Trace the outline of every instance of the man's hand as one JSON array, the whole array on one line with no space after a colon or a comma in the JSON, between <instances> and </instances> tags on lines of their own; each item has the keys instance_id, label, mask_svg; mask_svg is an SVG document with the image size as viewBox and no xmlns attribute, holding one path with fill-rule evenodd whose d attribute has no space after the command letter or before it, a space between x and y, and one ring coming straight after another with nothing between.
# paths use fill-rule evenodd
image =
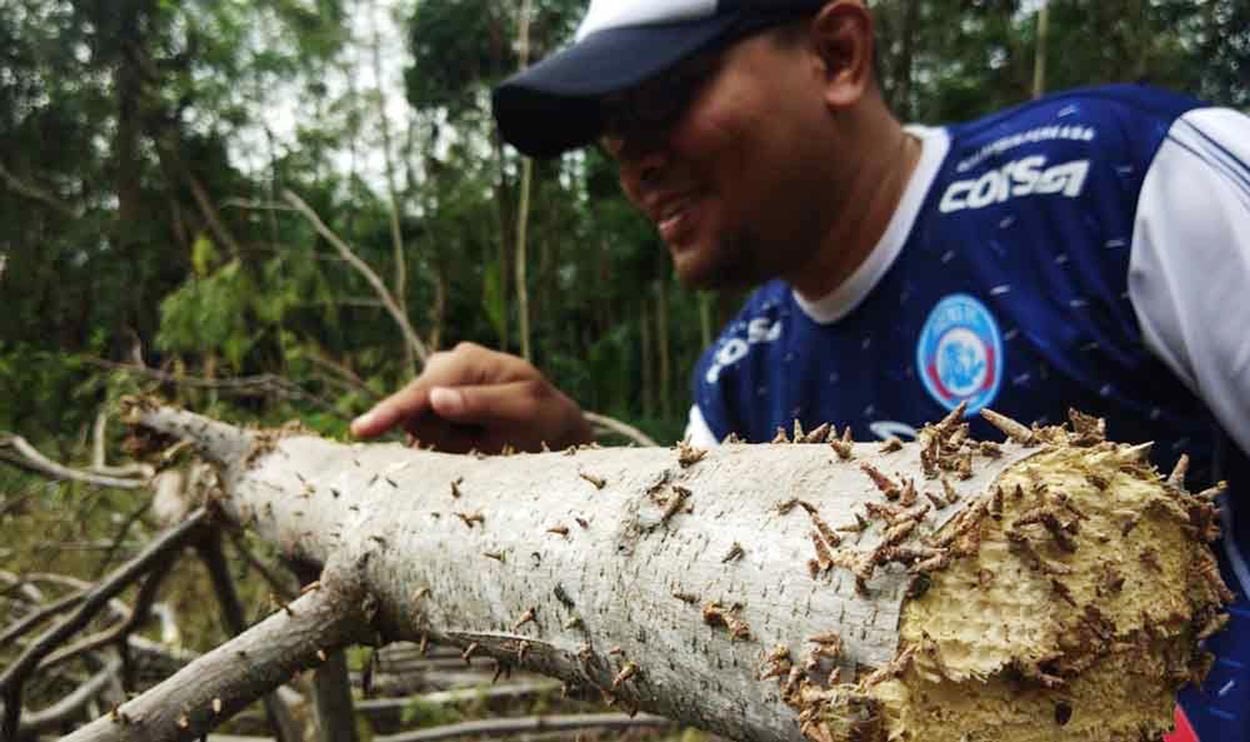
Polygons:
<instances>
[{"instance_id":1,"label":"man's hand","mask_svg":"<svg viewBox=\"0 0 1250 742\"><path fill-rule=\"evenodd\" d=\"M399 424L423 445L432 445L440 451L464 453L472 449L490 453L499 452L507 444L519 450L536 451L545 443L553 449L592 441L592 432L577 404L549 383L537 369L523 359L468 343L460 343L453 351L436 353L429 357L423 373L398 392L375 405L373 409L353 421L350 431L359 438L374 438Z\"/></svg>"}]
</instances>

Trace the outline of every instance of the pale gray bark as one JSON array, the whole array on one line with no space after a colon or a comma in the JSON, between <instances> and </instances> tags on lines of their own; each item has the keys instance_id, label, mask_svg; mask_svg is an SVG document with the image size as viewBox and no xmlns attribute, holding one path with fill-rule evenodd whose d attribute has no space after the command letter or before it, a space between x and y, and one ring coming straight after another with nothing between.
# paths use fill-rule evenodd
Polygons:
<instances>
[{"instance_id":1,"label":"pale gray bark","mask_svg":"<svg viewBox=\"0 0 1250 742\"><path fill-rule=\"evenodd\" d=\"M878 570L861 595L849 570L810 574L813 523L804 507L777 508L784 501L799 497L833 528L854 524L864 502L881 500L881 492L861 466L867 462L894 478L923 481L916 447L885 454L876 445L857 444L848 462L827 445L724 446L693 462L671 449L612 449L480 458L417 451L397 445L345 445L307 436L280 437L244 431L167 408L137 409L137 418L150 427L198 439L206 455L224 465L225 511L281 546L289 557L323 563L347 555L366 555L360 585L378 600L378 625L388 640L430 638L600 690L628 710L644 709L736 738L798 739L795 711L783 702L777 685L757 679L762 653L783 644L799 657L809 636L836 632L846 644L844 664L876 668L889 664L897 652L899 610L913 575L898 567ZM988 490L1000 471L1029 453L1011 444L999 458L976 457L971 478L955 484L964 501ZM746 628L737 639L723 626L707 625L701 608L717 602ZM846 538L866 552L880 541L883 529L875 526ZM926 528L944 523L960 508L953 505L936 514Z\"/></svg>"},{"instance_id":2,"label":"pale gray bark","mask_svg":"<svg viewBox=\"0 0 1250 742\"><path fill-rule=\"evenodd\" d=\"M156 687L64 738L72 742L105 741L147 742L197 738L265 692L280 685L295 672L324 662L328 652L338 647L368 639L373 613L372 600L362 593L363 583L354 564L331 570L319 586L233 640L200 657Z\"/></svg>"}]
</instances>

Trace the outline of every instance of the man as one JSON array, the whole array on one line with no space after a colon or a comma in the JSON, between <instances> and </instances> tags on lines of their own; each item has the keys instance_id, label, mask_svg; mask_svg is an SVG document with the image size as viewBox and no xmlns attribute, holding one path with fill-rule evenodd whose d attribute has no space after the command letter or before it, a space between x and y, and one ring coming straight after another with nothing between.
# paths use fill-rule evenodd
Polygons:
<instances>
[{"instance_id":1,"label":"man","mask_svg":"<svg viewBox=\"0 0 1250 742\"><path fill-rule=\"evenodd\" d=\"M975 414L988 405L1024 421L1059 423L1070 406L1109 418L1111 435L1120 440L1154 440L1159 465L1168 466L1185 450L1195 459L1190 480L1250 483L1250 302L1243 298L1250 264L1250 119L1147 87L1113 86L1057 95L971 123L943 128L904 127L889 113L874 77L873 19L859 0L594 0L572 46L504 83L495 93L495 112L504 137L528 155L548 156L598 139L618 163L624 192L656 225L683 283L694 286L763 284L696 367L689 436L707 446L731 432L755 442L792 423L849 422L857 437L907 435L965 401L977 433L989 434ZM590 436L578 407L521 360L469 345L433 358L422 376L355 423L355 434L369 437L400 423L422 440L455 450L579 442ZM1221 555L1226 579L1238 595L1229 629L1208 642L1218 659L1203 688L1186 690L1174 740L1250 740L1250 574L1236 544L1250 544L1250 507L1229 499Z\"/></svg>"}]
</instances>

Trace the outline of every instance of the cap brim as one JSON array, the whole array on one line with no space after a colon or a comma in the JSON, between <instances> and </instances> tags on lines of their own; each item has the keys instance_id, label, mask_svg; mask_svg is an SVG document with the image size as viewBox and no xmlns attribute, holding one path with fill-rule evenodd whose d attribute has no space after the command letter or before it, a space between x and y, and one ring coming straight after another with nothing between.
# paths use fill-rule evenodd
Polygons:
<instances>
[{"instance_id":1,"label":"cap brim","mask_svg":"<svg viewBox=\"0 0 1250 742\"><path fill-rule=\"evenodd\" d=\"M550 157L591 142L599 135L602 126L599 101L605 95L627 89L665 70L723 37L733 28L735 19L729 14L702 20L669 24L615 28L597 32L504 81L492 94L493 110L502 138L525 154L536 157Z\"/></svg>"}]
</instances>

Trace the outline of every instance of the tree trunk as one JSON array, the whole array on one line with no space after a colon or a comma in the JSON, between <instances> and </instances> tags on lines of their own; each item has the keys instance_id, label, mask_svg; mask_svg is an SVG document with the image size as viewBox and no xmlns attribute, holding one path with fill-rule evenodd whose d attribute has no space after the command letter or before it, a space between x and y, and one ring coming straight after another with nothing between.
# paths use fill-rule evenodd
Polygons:
<instances>
[{"instance_id":1,"label":"tree trunk","mask_svg":"<svg viewBox=\"0 0 1250 742\"><path fill-rule=\"evenodd\" d=\"M618 449L481 458L417 451L395 444L346 446L301 434L245 431L187 413L138 403L129 417L164 433L188 436L222 468L224 512L280 545L288 557L329 564L322 586L239 639L250 660L223 671L230 644L203 658L215 670L182 692L177 677L118 709L127 724L102 719L69 739L159 739L155 702L186 705L180 734L199 734L216 723L207 699L226 709L240 708L238 676L288 678L292 654L306 664L359 634L365 620L387 640L428 638L598 690L627 710L645 709L734 738L838 741L1012 739L1136 740L1169 728L1175 688L1202 671L1198 640L1219 626L1218 602L1226 593L1207 545L1217 516L1206 497L1188 495L1144 464L1145 450L1101 442L1089 423L1072 432L1000 423L1023 444L976 444L955 416L922 432L919 444L727 445L714 450ZM284 632L283 621L299 630L297 645L267 655L260 648ZM825 441L824 428L802 440Z\"/></svg>"},{"instance_id":2,"label":"tree trunk","mask_svg":"<svg viewBox=\"0 0 1250 742\"><path fill-rule=\"evenodd\" d=\"M1049 34L1049 0L1043 0L1037 12L1037 36L1035 54L1034 73L1032 89L1032 95L1035 99L1043 96L1046 91L1046 62Z\"/></svg>"},{"instance_id":3,"label":"tree trunk","mask_svg":"<svg viewBox=\"0 0 1250 742\"><path fill-rule=\"evenodd\" d=\"M144 42L142 26L147 4L142 0L126 0L118 4L118 44L120 48L114 79L117 110L117 123L113 146L113 156L115 168L115 188L118 201L117 216L112 235L112 241L120 262L129 266L132 277L114 338L114 352L119 354L126 343L127 330L139 333L142 338L142 315L148 304L142 290L146 283L144 276L142 206L141 162L139 148L142 126L143 75L139 58L141 46Z\"/></svg>"},{"instance_id":4,"label":"tree trunk","mask_svg":"<svg viewBox=\"0 0 1250 742\"><path fill-rule=\"evenodd\" d=\"M389 118L386 107L381 58L381 41L377 18L378 2L373 2L370 7L373 28L371 52L380 130L382 137L385 172L388 192L388 220L392 246L394 269L392 292L402 314L407 317L407 262L400 222L400 210L399 193L396 183L393 149ZM411 343L403 342L405 370L409 375L416 375L419 369L416 355Z\"/></svg>"},{"instance_id":5,"label":"tree trunk","mask_svg":"<svg viewBox=\"0 0 1250 742\"><path fill-rule=\"evenodd\" d=\"M906 121L911 119L911 97L913 61L920 0L903 0L902 19L900 34L900 50L897 62L897 83L895 89L895 110L900 119Z\"/></svg>"},{"instance_id":6,"label":"tree trunk","mask_svg":"<svg viewBox=\"0 0 1250 742\"><path fill-rule=\"evenodd\" d=\"M650 418L655 415L656 399L654 377L654 363L652 347L652 332L647 291L640 294L639 311L641 382L641 404L644 417Z\"/></svg>"},{"instance_id":7,"label":"tree trunk","mask_svg":"<svg viewBox=\"0 0 1250 742\"><path fill-rule=\"evenodd\" d=\"M661 414L666 420L673 416L672 404L672 378L669 330L668 285L667 272L663 272L657 281L656 326L656 340L658 352L659 372L658 382Z\"/></svg>"},{"instance_id":8,"label":"tree trunk","mask_svg":"<svg viewBox=\"0 0 1250 742\"><path fill-rule=\"evenodd\" d=\"M529 300L527 277L527 246L531 193L533 177L533 162L531 158L522 156L521 163L520 190L517 218L515 258L515 274L518 312L518 332L522 357L527 361L533 361L530 343ZM530 48L530 30L531 0L521 0L518 23L518 38L519 68L524 69L528 64Z\"/></svg>"}]
</instances>

